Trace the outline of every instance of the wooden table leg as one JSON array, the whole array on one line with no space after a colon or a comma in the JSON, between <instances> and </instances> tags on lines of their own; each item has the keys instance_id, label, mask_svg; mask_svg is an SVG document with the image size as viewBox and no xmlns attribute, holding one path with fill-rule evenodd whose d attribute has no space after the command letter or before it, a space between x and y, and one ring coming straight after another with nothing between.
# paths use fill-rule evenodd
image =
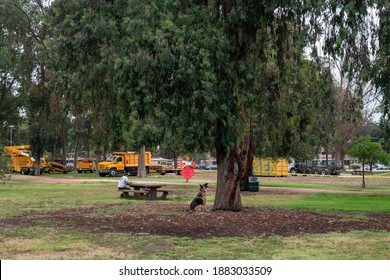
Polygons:
<instances>
[{"instance_id":1,"label":"wooden table leg","mask_svg":"<svg viewBox=\"0 0 390 280\"><path fill-rule=\"evenodd\" d=\"M157 190L155 189L151 189L150 192L150 199L152 200L156 200L157 198Z\"/></svg>"},{"instance_id":2,"label":"wooden table leg","mask_svg":"<svg viewBox=\"0 0 390 280\"><path fill-rule=\"evenodd\" d=\"M134 193L134 198L141 199L143 198L143 195L139 193ZM140 190L140 187L134 186L133 185L134 190Z\"/></svg>"}]
</instances>

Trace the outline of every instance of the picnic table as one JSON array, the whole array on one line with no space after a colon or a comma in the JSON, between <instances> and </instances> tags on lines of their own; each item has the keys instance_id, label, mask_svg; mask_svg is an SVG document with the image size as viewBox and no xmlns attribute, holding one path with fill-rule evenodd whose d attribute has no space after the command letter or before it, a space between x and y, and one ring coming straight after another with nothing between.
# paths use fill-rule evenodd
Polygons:
<instances>
[{"instance_id":1,"label":"picnic table","mask_svg":"<svg viewBox=\"0 0 390 280\"><path fill-rule=\"evenodd\" d=\"M138 182L134 182L129 186L130 190L117 190L120 192L127 198L129 193L134 193L134 197L139 199L152 200L164 200L166 199L169 192L170 191L164 190L158 190L162 187L167 185L165 184L156 183ZM160 197L157 193L161 193Z\"/></svg>"},{"instance_id":2,"label":"picnic table","mask_svg":"<svg viewBox=\"0 0 390 280\"><path fill-rule=\"evenodd\" d=\"M356 170L351 173L353 175L363 175L363 171L361 170ZM373 175L373 172L368 170L365 170L364 173L364 175Z\"/></svg>"}]
</instances>

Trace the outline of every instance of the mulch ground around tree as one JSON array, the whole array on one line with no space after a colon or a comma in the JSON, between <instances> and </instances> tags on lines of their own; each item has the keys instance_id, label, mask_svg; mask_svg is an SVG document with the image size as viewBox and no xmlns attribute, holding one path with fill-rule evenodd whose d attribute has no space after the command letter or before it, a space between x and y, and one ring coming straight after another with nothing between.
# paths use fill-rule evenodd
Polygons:
<instances>
[{"instance_id":1,"label":"mulch ground around tree","mask_svg":"<svg viewBox=\"0 0 390 280\"><path fill-rule=\"evenodd\" d=\"M134 204L121 205L115 204L65 209L58 211L28 213L16 217L6 218L0 218L0 226L4 228L25 228L33 226L47 227L59 230L79 231L95 233L116 232L134 234L145 234L197 238L228 237L265 237L273 235L288 236L294 236L306 234L337 232L343 233L358 230L365 230L374 232L383 231L390 232L390 213L360 215L362 214L330 213L323 213L311 211L278 209L263 209L248 207L244 207L242 212L210 211L198 213L185 211L188 206L183 204Z\"/></svg>"}]
</instances>

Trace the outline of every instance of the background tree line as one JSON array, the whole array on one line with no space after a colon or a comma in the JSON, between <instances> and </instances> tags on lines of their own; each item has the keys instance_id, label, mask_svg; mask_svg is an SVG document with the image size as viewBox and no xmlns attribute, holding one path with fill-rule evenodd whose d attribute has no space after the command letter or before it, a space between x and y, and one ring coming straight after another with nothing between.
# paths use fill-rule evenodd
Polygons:
<instances>
[{"instance_id":1,"label":"background tree line","mask_svg":"<svg viewBox=\"0 0 390 280\"><path fill-rule=\"evenodd\" d=\"M92 150L99 161L108 151L122 149L142 151L146 149L155 150L160 145L174 156L184 152L199 153L212 151L218 161L218 181L214 209L241 210L240 187L246 186L251 170L252 156L288 156L300 159L310 159L322 147L342 161L351 139L358 134L370 118L367 105L374 97L380 101L383 114L379 138L388 143L388 24L389 2L384 0L326 1L273 0L269 1L210 0L206 1L170 0L161 1L109 0L58 0L54 1L32 0L0 0L0 106L1 144L8 145L9 125L15 125L15 144L31 144L36 158L40 158L46 150L65 158L68 147L77 152L82 149Z\"/></svg>"}]
</instances>

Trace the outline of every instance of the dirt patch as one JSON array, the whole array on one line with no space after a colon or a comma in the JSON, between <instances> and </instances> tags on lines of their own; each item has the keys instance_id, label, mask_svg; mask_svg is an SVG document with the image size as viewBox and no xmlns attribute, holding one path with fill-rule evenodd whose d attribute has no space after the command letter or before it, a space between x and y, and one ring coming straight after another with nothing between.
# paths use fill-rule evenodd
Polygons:
<instances>
[{"instance_id":1,"label":"dirt patch","mask_svg":"<svg viewBox=\"0 0 390 280\"><path fill-rule=\"evenodd\" d=\"M0 227L21 227L40 226L62 230L74 230L86 232L117 232L133 234L144 234L199 238L224 237L245 237L278 235L285 236L293 236L311 233L346 232L357 230L380 231L390 231L390 214L370 214L365 216L349 214L320 213L316 212L280 209L262 209L246 207L240 212L211 211L202 213L186 212L186 205L180 204L171 204L167 205L157 204L136 204L116 205L103 205L91 207L82 207L44 213L38 213L9 218L0 218Z\"/></svg>"}]
</instances>

